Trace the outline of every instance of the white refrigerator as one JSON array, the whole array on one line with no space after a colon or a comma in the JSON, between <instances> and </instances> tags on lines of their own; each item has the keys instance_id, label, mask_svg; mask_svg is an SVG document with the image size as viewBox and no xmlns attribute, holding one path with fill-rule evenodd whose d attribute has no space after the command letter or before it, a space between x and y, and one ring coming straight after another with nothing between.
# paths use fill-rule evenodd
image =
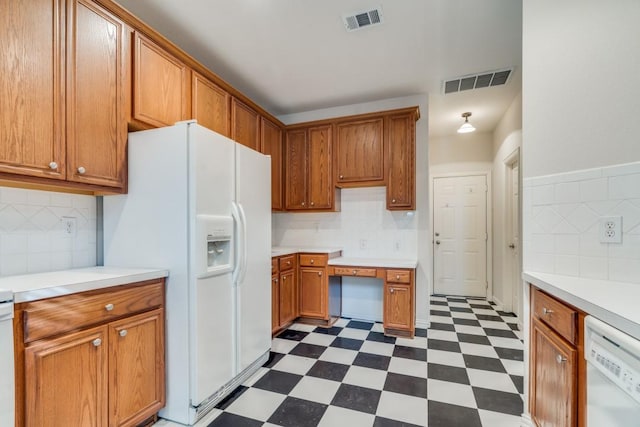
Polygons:
<instances>
[{"instance_id":1,"label":"white refrigerator","mask_svg":"<svg viewBox=\"0 0 640 427\"><path fill-rule=\"evenodd\" d=\"M170 270L166 290L166 322L167 401L160 417L191 426L232 390L257 370L268 358L271 342L271 274L270 267L271 233L270 158L245 147L192 121L164 128L130 133L128 143L128 194L103 197L104 264L108 266L162 267Z\"/></svg>"}]
</instances>

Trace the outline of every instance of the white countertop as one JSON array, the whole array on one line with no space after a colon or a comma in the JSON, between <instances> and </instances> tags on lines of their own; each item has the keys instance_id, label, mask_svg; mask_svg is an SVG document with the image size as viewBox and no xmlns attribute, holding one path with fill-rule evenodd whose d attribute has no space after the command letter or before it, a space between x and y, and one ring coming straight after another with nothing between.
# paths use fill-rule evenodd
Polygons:
<instances>
[{"instance_id":1,"label":"white countertop","mask_svg":"<svg viewBox=\"0 0 640 427\"><path fill-rule=\"evenodd\" d=\"M343 248L335 247L272 247L271 257L282 256L297 253L312 253L329 254L329 255L341 252Z\"/></svg>"},{"instance_id":2,"label":"white countertop","mask_svg":"<svg viewBox=\"0 0 640 427\"><path fill-rule=\"evenodd\" d=\"M169 271L160 269L142 269L107 267L91 267L86 268L22 275L0 277L0 288L14 291L14 303L31 301L97 289L155 279L169 276Z\"/></svg>"},{"instance_id":3,"label":"white countertop","mask_svg":"<svg viewBox=\"0 0 640 427\"><path fill-rule=\"evenodd\" d=\"M526 272L522 275L526 281L608 324L640 340L640 310L638 305L640 300L640 284L604 280L590 279L535 272Z\"/></svg>"},{"instance_id":4,"label":"white countertop","mask_svg":"<svg viewBox=\"0 0 640 427\"><path fill-rule=\"evenodd\" d=\"M415 269L417 266L417 260L411 259L399 259L377 258L338 257L337 257L329 260L327 264L335 266L354 266L369 267L392 268L396 268Z\"/></svg>"}]
</instances>

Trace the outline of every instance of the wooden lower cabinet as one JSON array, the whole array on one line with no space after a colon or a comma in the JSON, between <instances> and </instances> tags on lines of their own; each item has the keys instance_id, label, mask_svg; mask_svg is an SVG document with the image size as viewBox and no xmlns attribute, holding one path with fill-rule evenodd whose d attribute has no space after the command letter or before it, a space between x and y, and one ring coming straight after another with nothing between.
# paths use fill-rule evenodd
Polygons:
<instances>
[{"instance_id":1,"label":"wooden lower cabinet","mask_svg":"<svg viewBox=\"0 0 640 427\"><path fill-rule=\"evenodd\" d=\"M156 414L165 405L165 381L164 288L162 280L141 283L70 295L86 310L82 315L74 316L76 304L65 304L65 296L31 302L16 304L14 324L16 332L16 426L135 426ZM44 318L60 325L39 339L31 340L26 332L33 326L39 326ZM132 289L138 292L137 298L122 303L115 297ZM105 314L98 316L100 308Z\"/></svg>"},{"instance_id":2,"label":"wooden lower cabinet","mask_svg":"<svg viewBox=\"0 0 640 427\"><path fill-rule=\"evenodd\" d=\"M298 293L297 270L297 255L290 255L272 258L272 334L274 334L291 324L298 316Z\"/></svg>"},{"instance_id":3,"label":"wooden lower cabinet","mask_svg":"<svg viewBox=\"0 0 640 427\"><path fill-rule=\"evenodd\" d=\"M415 275L414 270L394 270L388 269L385 275L383 305L383 326L386 334L393 335L413 337L415 332Z\"/></svg>"},{"instance_id":4,"label":"wooden lower cabinet","mask_svg":"<svg viewBox=\"0 0 640 427\"><path fill-rule=\"evenodd\" d=\"M273 276L271 281L272 287L272 302L271 306L272 314L271 319L272 317L272 334L275 334L279 329L279 287L278 282L279 284L279 278L277 274Z\"/></svg>"},{"instance_id":5,"label":"wooden lower cabinet","mask_svg":"<svg viewBox=\"0 0 640 427\"><path fill-rule=\"evenodd\" d=\"M297 291L295 270L291 270L291 271L280 274L279 287L279 323L281 327L293 321L298 316Z\"/></svg>"},{"instance_id":6,"label":"wooden lower cabinet","mask_svg":"<svg viewBox=\"0 0 640 427\"><path fill-rule=\"evenodd\" d=\"M325 268L307 267L300 267L300 316L305 317L321 319L328 319L328 303L327 299L328 287L325 270Z\"/></svg>"}]
</instances>

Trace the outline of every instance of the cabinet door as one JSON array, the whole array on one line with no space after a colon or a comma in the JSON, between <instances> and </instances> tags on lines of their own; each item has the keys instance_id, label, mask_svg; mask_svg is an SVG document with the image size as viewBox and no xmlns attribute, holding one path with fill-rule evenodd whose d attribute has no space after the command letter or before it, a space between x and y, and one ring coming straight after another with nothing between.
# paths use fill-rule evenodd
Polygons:
<instances>
[{"instance_id":1,"label":"cabinet door","mask_svg":"<svg viewBox=\"0 0 640 427\"><path fill-rule=\"evenodd\" d=\"M383 118L372 119L336 124L336 152L335 156L336 162L336 184L356 183L360 186L365 185L384 185L384 178Z\"/></svg>"},{"instance_id":2,"label":"cabinet door","mask_svg":"<svg viewBox=\"0 0 640 427\"><path fill-rule=\"evenodd\" d=\"M406 210L415 209L415 113L404 113L397 115L392 115L387 118L388 171L387 194L387 210Z\"/></svg>"},{"instance_id":3,"label":"cabinet door","mask_svg":"<svg viewBox=\"0 0 640 427\"><path fill-rule=\"evenodd\" d=\"M412 303L411 286L406 284L390 283L385 283L384 292L384 303L383 324L384 328L410 330L412 326L411 324L412 318Z\"/></svg>"},{"instance_id":4,"label":"cabinet door","mask_svg":"<svg viewBox=\"0 0 640 427\"><path fill-rule=\"evenodd\" d=\"M532 415L539 426L572 427L576 426L577 378L577 351L566 343L552 331L538 321L533 320L532 325L532 386Z\"/></svg>"},{"instance_id":5,"label":"cabinet door","mask_svg":"<svg viewBox=\"0 0 640 427\"><path fill-rule=\"evenodd\" d=\"M296 315L297 309L297 288L295 278L295 273L293 270L280 276L279 305L279 322L281 326L293 320L298 316Z\"/></svg>"},{"instance_id":6,"label":"cabinet door","mask_svg":"<svg viewBox=\"0 0 640 427\"><path fill-rule=\"evenodd\" d=\"M197 120L199 124L228 137L231 137L230 126L230 104L231 96L226 91L195 71L192 74L192 117Z\"/></svg>"},{"instance_id":7,"label":"cabinet door","mask_svg":"<svg viewBox=\"0 0 640 427\"><path fill-rule=\"evenodd\" d=\"M236 98L232 98L231 118L232 126L232 134L231 138L235 141L257 151L259 150L259 116L257 112Z\"/></svg>"},{"instance_id":8,"label":"cabinet door","mask_svg":"<svg viewBox=\"0 0 640 427\"><path fill-rule=\"evenodd\" d=\"M300 316L324 319L328 318L327 314L328 310L327 304L328 284L325 276L325 269L313 268L300 268Z\"/></svg>"},{"instance_id":9,"label":"cabinet door","mask_svg":"<svg viewBox=\"0 0 640 427\"><path fill-rule=\"evenodd\" d=\"M109 388L110 426L135 425L159 411L164 405L165 399L164 350L164 318L162 308L156 310L120 320L109 325L109 363L110 369Z\"/></svg>"},{"instance_id":10,"label":"cabinet door","mask_svg":"<svg viewBox=\"0 0 640 427\"><path fill-rule=\"evenodd\" d=\"M136 31L134 56L135 60L133 80L134 89L133 106L133 119L154 127L170 126L181 120L189 119L190 93L190 71L188 67L169 53L141 34Z\"/></svg>"},{"instance_id":11,"label":"cabinet door","mask_svg":"<svg viewBox=\"0 0 640 427\"><path fill-rule=\"evenodd\" d=\"M276 332L279 328L280 324L279 316L279 303L280 299L279 292L279 279L277 275L276 276L272 276L272 280L271 284L272 288L271 298L272 322L272 334Z\"/></svg>"},{"instance_id":12,"label":"cabinet door","mask_svg":"<svg viewBox=\"0 0 640 427\"><path fill-rule=\"evenodd\" d=\"M287 210L305 209L307 197L307 176L308 172L307 145L307 134L305 129L288 130L286 134L285 155L285 206Z\"/></svg>"},{"instance_id":13,"label":"cabinet door","mask_svg":"<svg viewBox=\"0 0 640 427\"><path fill-rule=\"evenodd\" d=\"M58 338L39 341L25 349L25 387L26 425L31 426L107 426L108 415L107 336L106 326L85 331L63 335Z\"/></svg>"},{"instance_id":14,"label":"cabinet door","mask_svg":"<svg viewBox=\"0 0 640 427\"><path fill-rule=\"evenodd\" d=\"M127 129L125 111L125 28L124 23L89 0L68 0L67 15L67 164L67 180L105 186L122 187L124 183L125 144L127 136Z\"/></svg>"},{"instance_id":15,"label":"cabinet door","mask_svg":"<svg viewBox=\"0 0 640 427\"><path fill-rule=\"evenodd\" d=\"M332 126L326 126L308 128L308 169L309 173L308 184L308 205L309 209L330 209L333 205L333 181L331 171L331 142Z\"/></svg>"},{"instance_id":16,"label":"cabinet door","mask_svg":"<svg viewBox=\"0 0 640 427\"><path fill-rule=\"evenodd\" d=\"M264 154L271 156L271 186L272 210L283 210L283 185L282 176L283 172L282 163L282 154L283 150L282 131L280 127L263 117L261 117L261 146L260 151Z\"/></svg>"},{"instance_id":17,"label":"cabinet door","mask_svg":"<svg viewBox=\"0 0 640 427\"><path fill-rule=\"evenodd\" d=\"M18 2L3 2L0 17L0 50L3 58L0 63L0 172L60 179L65 179L64 133L64 81L65 71L63 54L64 34L63 10L64 4L62 0L31 0Z\"/></svg>"}]
</instances>

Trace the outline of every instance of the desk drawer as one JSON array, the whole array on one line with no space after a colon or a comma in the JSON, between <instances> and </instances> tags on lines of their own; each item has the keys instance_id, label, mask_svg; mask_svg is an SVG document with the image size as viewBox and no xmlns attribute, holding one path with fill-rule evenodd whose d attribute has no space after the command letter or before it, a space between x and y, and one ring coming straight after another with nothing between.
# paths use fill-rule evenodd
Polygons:
<instances>
[{"instance_id":1,"label":"desk drawer","mask_svg":"<svg viewBox=\"0 0 640 427\"><path fill-rule=\"evenodd\" d=\"M367 277L376 277L376 269L374 268L345 267L334 267L334 271L336 276L346 276Z\"/></svg>"},{"instance_id":2,"label":"desk drawer","mask_svg":"<svg viewBox=\"0 0 640 427\"><path fill-rule=\"evenodd\" d=\"M48 299L27 303L24 309L24 343L59 334L83 327L100 324L109 320L158 307L163 304L163 281L157 281L144 286L137 286L121 288L117 290L110 288L96 292L74 294Z\"/></svg>"},{"instance_id":3,"label":"desk drawer","mask_svg":"<svg viewBox=\"0 0 640 427\"><path fill-rule=\"evenodd\" d=\"M576 344L577 340L577 320L578 312L574 309L566 305L552 297L535 288L532 294L533 300L532 305L533 311L533 315L538 319L545 323L560 335L572 344Z\"/></svg>"},{"instance_id":4,"label":"desk drawer","mask_svg":"<svg viewBox=\"0 0 640 427\"><path fill-rule=\"evenodd\" d=\"M295 255L290 255L288 256L284 256L279 259L279 267L281 272L284 271L289 270L295 267Z\"/></svg>"},{"instance_id":5,"label":"desk drawer","mask_svg":"<svg viewBox=\"0 0 640 427\"><path fill-rule=\"evenodd\" d=\"M411 274L409 270L387 270L386 278L387 282L400 283L411 283Z\"/></svg>"},{"instance_id":6,"label":"desk drawer","mask_svg":"<svg viewBox=\"0 0 640 427\"><path fill-rule=\"evenodd\" d=\"M304 266L323 267L327 265L328 255L312 254L300 254L300 266Z\"/></svg>"}]
</instances>

